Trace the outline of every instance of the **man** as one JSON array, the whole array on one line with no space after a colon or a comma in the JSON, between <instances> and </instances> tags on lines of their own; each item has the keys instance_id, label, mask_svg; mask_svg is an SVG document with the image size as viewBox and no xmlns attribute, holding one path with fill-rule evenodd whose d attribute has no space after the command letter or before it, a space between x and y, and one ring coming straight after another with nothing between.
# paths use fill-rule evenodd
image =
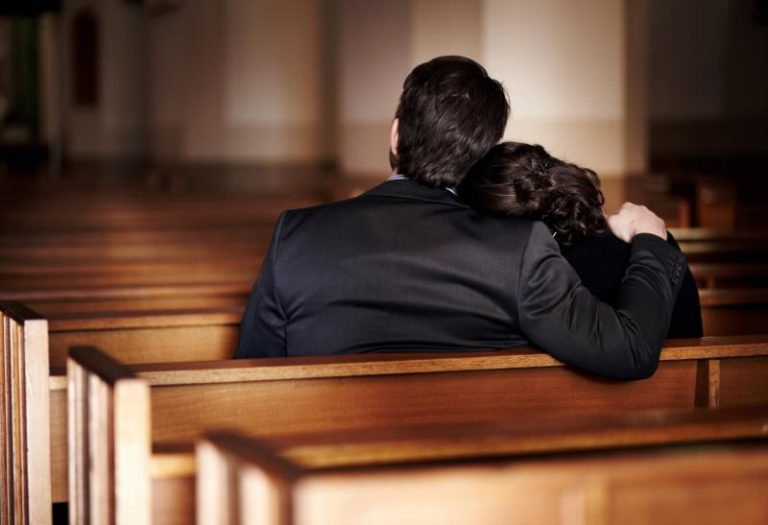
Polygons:
<instances>
[{"instance_id":1,"label":"man","mask_svg":"<svg viewBox=\"0 0 768 525\"><path fill-rule=\"evenodd\" d=\"M244 314L237 357L295 356L390 351L439 351L514 347L532 344L571 365L608 377L627 379L649 377L655 370L681 279L683 255L666 243L664 223L644 207L627 205L609 221L615 234L632 244L632 254L616 310L597 300L582 286L543 223L517 219L496 219L484 216L458 201L453 190L467 171L502 137L509 111L504 89L478 64L463 57L441 57L416 67L407 77L391 131L390 157L395 176L359 197L323 206L286 212L279 219L270 248Z\"/></svg>"}]
</instances>

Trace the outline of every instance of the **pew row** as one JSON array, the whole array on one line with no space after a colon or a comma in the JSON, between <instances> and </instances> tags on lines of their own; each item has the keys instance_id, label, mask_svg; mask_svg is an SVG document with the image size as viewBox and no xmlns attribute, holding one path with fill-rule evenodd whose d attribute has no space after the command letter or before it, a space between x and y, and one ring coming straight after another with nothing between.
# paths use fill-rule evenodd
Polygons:
<instances>
[{"instance_id":1,"label":"pew row","mask_svg":"<svg viewBox=\"0 0 768 525\"><path fill-rule=\"evenodd\" d=\"M246 258L229 260L225 257L214 257L207 259L174 261L104 262L86 262L34 264L24 263L0 264L0 285L3 289L12 290L31 288L55 288L65 282L70 286L159 285L176 282L182 275L184 282L194 283L215 282L249 282L259 273L262 254L257 253Z\"/></svg>"},{"instance_id":2,"label":"pew row","mask_svg":"<svg viewBox=\"0 0 768 525\"><path fill-rule=\"evenodd\" d=\"M64 313L49 318L50 368L56 371L63 371L69 349L81 346L98 347L124 363L169 362L228 359L233 356L239 334L239 326L243 310L242 306L215 308L125 312L100 312L68 314Z\"/></svg>"},{"instance_id":3,"label":"pew row","mask_svg":"<svg viewBox=\"0 0 768 525\"><path fill-rule=\"evenodd\" d=\"M759 263L764 264L768 262L768 239L757 242L752 240L728 240L726 241L707 241L679 242L680 249L685 255L689 263Z\"/></svg>"},{"instance_id":4,"label":"pew row","mask_svg":"<svg viewBox=\"0 0 768 525\"><path fill-rule=\"evenodd\" d=\"M728 288L763 287L768 286L768 264L735 262L736 263L693 263L689 265L691 271L700 289Z\"/></svg>"},{"instance_id":5,"label":"pew row","mask_svg":"<svg viewBox=\"0 0 768 525\"><path fill-rule=\"evenodd\" d=\"M515 451L514 430L509 453L497 460L419 461L396 464L347 465L336 455L337 464L313 466L311 454L297 460L266 442L229 435L214 435L198 446L198 522L207 524L274 525L376 525L385 523L412 524L562 524L719 523L762 524L768 511L765 487L768 482L768 441L763 430L755 430L763 438L756 442L734 442L682 448L676 439L658 440L654 449L604 450L599 447L576 453L580 439L591 440L590 433L573 435L577 446L569 447L567 426L563 437L555 436L555 446L547 447L551 433L524 435L519 451ZM645 429L618 426L615 431L643 435ZM526 443L541 445L542 450L529 455ZM411 447L419 447L419 442L408 442ZM451 441L437 434L438 441ZM333 450L344 448L343 442Z\"/></svg>"},{"instance_id":6,"label":"pew row","mask_svg":"<svg viewBox=\"0 0 768 525\"><path fill-rule=\"evenodd\" d=\"M741 241L764 242L768 239L768 230L760 229L724 229L695 227L691 228L685 228L672 227L667 228L677 241L689 243L698 242L725 241Z\"/></svg>"},{"instance_id":7,"label":"pew row","mask_svg":"<svg viewBox=\"0 0 768 525\"><path fill-rule=\"evenodd\" d=\"M0 292L0 300L22 302L30 309L48 318L53 318L62 314L81 314L115 312L147 312L169 310L177 310L206 309L236 307L244 308L248 298L252 283L232 281L234 282L188 283L136 286L127 285L119 286L67 287L18 290Z\"/></svg>"},{"instance_id":8,"label":"pew row","mask_svg":"<svg viewBox=\"0 0 768 525\"><path fill-rule=\"evenodd\" d=\"M319 358L186 364L177 366L157 364L136 368L139 374L152 380L163 404L155 400L155 417L161 420L170 417L182 426L164 430L159 434L167 444L186 437L194 426L190 427L198 415L194 407L185 403L180 413L174 397L192 402L199 400L217 410L224 419L234 406L237 410L233 419L248 420L248 404L256 403L260 416L274 426L281 425L274 432L295 430L307 401L299 395L300 406L291 412L275 413L273 407L281 405L282 390L287 390L288 399L296 394L293 384L318 389L319 395L337 395L336 391L321 393L334 387L330 381L343 382L350 391L344 395L358 398L357 409L349 418L379 413L384 422L401 420L418 421L442 409L439 396L446 395L446 404L461 391L466 391L467 401L461 411L456 412L458 419L479 418L491 419L499 413L513 411L520 413L579 405L589 411L623 410L637 407L662 408L720 405L721 390L727 406L768 400L764 378L768 364L768 342L764 337L705 339L704 348L697 343L681 348L680 342L672 343L664 352L660 370L651 382L618 384L588 377L568 369L547 355L522 351L468 354L461 358L454 354L423 356L422 360L412 360L403 355L388 358L380 355ZM54 501L66 500L66 468L65 401L63 377L53 377L51 384L51 418ZM365 378L376 388L391 389L392 407L387 407L386 398L369 400ZM590 395L580 401L562 395L570 389L578 392L581 387ZM628 392L626 402L611 396ZM315 374L327 375L329 381L317 381ZM405 382L414 392L398 391ZM344 378L361 375L361 382ZM419 396L419 402L413 405L410 396ZM238 389L239 380L249 388ZM523 386L523 381L532 381L530 387ZM230 406L223 400L232 395ZM316 410L309 403L306 411ZM435 374L417 375L432 370ZM345 424L345 419L330 424ZM514 389L507 381L516 381ZM721 388L721 375L726 377ZM166 402L171 408L162 408Z\"/></svg>"},{"instance_id":9,"label":"pew row","mask_svg":"<svg viewBox=\"0 0 768 525\"><path fill-rule=\"evenodd\" d=\"M599 379L573 371L547 355L530 350L457 354L389 354L195 363L123 366L96 350L82 349L71 351L69 385L79 377L106 377L99 369L121 370L119 377L141 378L148 393L136 397L147 402L137 413L149 415L150 427L145 438L158 448L192 443L208 430L225 428L254 436L374 429L439 422L446 424L486 423L506 418L518 420L560 418L577 410L594 417L645 409L709 408L768 404L768 337L741 337L671 342L663 353L663 360L656 374L648 380L626 383ZM53 421L54 463L65 455L61 427ZM75 388L90 388L84 383L70 387L70 411L88 395L73 393ZM52 385L52 402L64 404L64 385ZM122 425L141 429L143 423ZM182 481L178 492L188 493ZM70 450L79 448L72 440Z\"/></svg>"},{"instance_id":10,"label":"pew row","mask_svg":"<svg viewBox=\"0 0 768 525\"><path fill-rule=\"evenodd\" d=\"M755 289L709 289L699 290L704 336L722 336L764 333L768 319L768 288L759 288Z\"/></svg>"},{"instance_id":11,"label":"pew row","mask_svg":"<svg viewBox=\"0 0 768 525\"><path fill-rule=\"evenodd\" d=\"M32 233L47 232L112 232L174 229L192 230L215 227L223 231L246 225L257 226L272 225L283 210L318 205L321 200L315 197L261 197L251 194L207 196L205 200L194 201L188 198L172 201L166 196L152 198L147 195L140 195L127 200L124 196L114 200L102 194L97 200L67 199L57 196L56 201L39 202L39 206L5 207L2 212L15 220L0 223L0 234L4 238Z\"/></svg>"},{"instance_id":12,"label":"pew row","mask_svg":"<svg viewBox=\"0 0 768 525\"><path fill-rule=\"evenodd\" d=\"M0 366L0 403L2 409L2 432L0 438L0 465L3 511L20 517L18 523L31 522L22 518L28 511L19 509L50 509L50 500L66 501L66 430L66 402L63 394L50 404L49 395L65 384L64 369L68 348L82 346L98 346L127 362L143 362L159 359L167 361L187 361L195 359L227 359L231 357L237 340L241 308L181 312L150 313L130 315L103 314L99 315L62 316L49 322L35 312L16 302L0 302L0 314L3 320ZM50 436L51 427L58 434L51 445ZM33 523L49 523L50 519L39 519Z\"/></svg>"}]
</instances>

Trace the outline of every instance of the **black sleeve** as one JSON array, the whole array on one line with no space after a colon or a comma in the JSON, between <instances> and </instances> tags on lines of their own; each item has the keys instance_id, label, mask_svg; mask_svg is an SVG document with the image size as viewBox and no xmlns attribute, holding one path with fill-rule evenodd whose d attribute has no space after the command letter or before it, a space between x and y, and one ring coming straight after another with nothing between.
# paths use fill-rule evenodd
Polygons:
<instances>
[{"instance_id":1,"label":"black sleeve","mask_svg":"<svg viewBox=\"0 0 768 525\"><path fill-rule=\"evenodd\" d=\"M279 218L269 249L263 262L260 275L253 287L241 323L239 340L235 358L282 357L287 355L285 331L286 319L278 297L276 281L276 271L280 234L285 214Z\"/></svg>"},{"instance_id":2,"label":"black sleeve","mask_svg":"<svg viewBox=\"0 0 768 525\"><path fill-rule=\"evenodd\" d=\"M681 288L675 303L670 326L668 334L668 338L697 338L703 336L703 327L701 307L697 284L688 266L686 264L685 273L683 279ZM668 242L677 249L679 250L679 246L671 233L668 238Z\"/></svg>"},{"instance_id":3,"label":"black sleeve","mask_svg":"<svg viewBox=\"0 0 768 525\"><path fill-rule=\"evenodd\" d=\"M682 281L684 256L661 238L650 234L640 234L633 239L630 258L615 309L595 298L581 283L575 271L560 253L559 248L544 224L537 222L533 227L524 253L520 270L518 290L520 326L525 336L541 349L568 364L606 377L627 380L649 377L656 369L660 352L668 330L674 302Z\"/></svg>"}]
</instances>

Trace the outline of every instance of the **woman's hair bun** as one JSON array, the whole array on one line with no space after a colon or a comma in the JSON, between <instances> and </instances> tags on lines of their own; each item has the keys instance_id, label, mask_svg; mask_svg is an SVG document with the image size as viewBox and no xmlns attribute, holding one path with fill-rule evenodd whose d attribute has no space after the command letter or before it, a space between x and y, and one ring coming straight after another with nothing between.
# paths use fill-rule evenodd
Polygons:
<instances>
[{"instance_id":1,"label":"woman's hair bun","mask_svg":"<svg viewBox=\"0 0 768 525\"><path fill-rule=\"evenodd\" d=\"M506 142L497 145L471 169L459 187L459 195L463 200L483 213L501 217L523 217L541 220L547 224L561 244L567 245L587 236L605 233L607 226L602 208L604 201L599 179L594 171L563 161L552 156L541 146L514 142Z\"/></svg>"}]
</instances>

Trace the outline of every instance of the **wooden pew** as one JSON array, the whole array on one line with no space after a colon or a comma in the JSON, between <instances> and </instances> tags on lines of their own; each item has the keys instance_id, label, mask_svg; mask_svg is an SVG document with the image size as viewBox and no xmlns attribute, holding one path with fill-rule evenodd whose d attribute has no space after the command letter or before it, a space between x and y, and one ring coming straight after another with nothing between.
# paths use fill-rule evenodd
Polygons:
<instances>
[{"instance_id":1,"label":"wooden pew","mask_svg":"<svg viewBox=\"0 0 768 525\"><path fill-rule=\"evenodd\" d=\"M183 259L200 259L223 253L230 257L248 257L263 250L272 236L272 231L262 228L256 228L246 236L237 232L234 236L225 231L214 231L215 235L207 235L201 234L196 237L190 235L161 235L167 239L158 239L163 232L144 231L145 239L137 239L129 243L123 243L111 237L100 239L96 242L86 243L78 237L68 242L45 235L33 235L22 242L14 242L0 254L0 260L6 263L15 262L77 261L152 260ZM115 235L115 237L126 237L126 235Z\"/></svg>"},{"instance_id":2,"label":"wooden pew","mask_svg":"<svg viewBox=\"0 0 768 525\"><path fill-rule=\"evenodd\" d=\"M129 316L121 320L104 316L87 316L76 318L61 318L51 321L51 345L50 362L56 368L62 367L67 350L74 346L94 346L102 348L127 363L161 360L174 361L228 357L232 353L236 339L240 312L223 311L212 313L212 317L205 312L197 312L181 314L168 314L161 316L143 315ZM63 501L66 497L66 490L63 481L66 464L64 459L65 437L62 432L66 412L64 399L63 378L54 376L51 381L52 394L58 401L52 403L50 419L54 437L53 450L53 473L54 484L53 501Z\"/></svg>"},{"instance_id":3,"label":"wooden pew","mask_svg":"<svg viewBox=\"0 0 768 525\"><path fill-rule=\"evenodd\" d=\"M198 447L199 483L198 523L211 524L338 525L411 524L482 524L651 523L718 523L763 524L768 511L765 487L768 482L768 441L765 429L765 417L754 419L753 436L763 438L758 441L681 448L674 424L669 430L650 427L668 439L655 439L655 448L602 451L599 442L612 433L627 439L630 446L635 435L643 436L649 429L607 423L595 426L595 435L583 430L572 435L566 422L563 434L528 429L521 434L514 429L494 435L504 457L496 460L426 461L358 465L353 453L352 466L345 462L344 438L338 447L330 446L315 455L306 451L297 459L268 443L230 435L212 436ZM457 446L437 428L434 435L408 441L405 446L417 451L426 450L425 459L431 460L428 447L435 443ZM598 451L584 445L595 439ZM477 441L469 443L470 455L477 447ZM385 446L379 450L385 455L392 450ZM589 452L572 453L581 448Z\"/></svg>"},{"instance_id":4,"label":"wooden pew","mask_svg":"<svg viewBox=\"0 0 768 525\"><path fill-rule=\"evenodd\" d=\"M753 263L768 263L768 242L755 242L751 240L730 240L723 241L680 242L679 245L689 263L722 263L726 262Z\"/></svg>"},{"instance_id":5,"label":"wooden pew","mask_svg":"<svg viewBox=\"0 0 768 525\"><path fill-rule=\"evenodd\" d=\"M229 260L221 255L207 259L184 261L94 262L53 263L39 264L20 263L0 264L0 287L10 291L29 288L55 288L64 285L72 287L130 285L161 285L178 283L182 278L185 283L217 282L251 282L259 272L261 263L261 255L257 253L246 258Z\"/></svg>"},{"instance_id":6,"label":"wooden pew","mask_svg":"<svg viewBox=\"0 0 768 525\"><path fill-rule=\"evenodd\" d=\"M184 227L188 228L216 226L223 229L244 224L260 225L273 223L283 210L311 206L321 202L316 198L292 197L284 198L264 197L245 195L215 195L198 201L181 199L174 202L166 196L151 198L146 195L138 195L134 198L119 197L114 201L103 195L95 202L80 198L55 197L35 203L22 203L17 206L9 206L3 209L3 215L13 218L12 228L10 221L0 223L0 233L13 232L28 232L61 230L68 231L103 231L140 229L150 227L155 229Z\"/></svg>"},{"instance_id":7,"label":"wooden pew","mask_svg":"<svg viewBox=\"0 0 768 525\"><path fill-rule=\"evenodd\" d=\"M658 373L650 380L628 383L602 380L574 372L547 355L526 350L464 354L426 354L335 356L330 358L274 359L230 362L142 365L123 368L122 375L143 378L152 403L140 411L151 414L151 441L155 447L165 448L199 439L207 429L228 428L256 436L372 429L437 422L460 424L490 422L500 419L560 418L574 411L585 411L592 416L603 416L630 410L733 406L768 404L768 341L765 337L699 340L672 343L666 350ZM86 372L70 373L70 378L95 375L87 370L100 367L121 368L105 356L89 350L75 350L68 365ZM166 487L177 486L177 493L189 493L189 468L175 486L173 479L166 479ZM57 392L52 392L54 402L65 402ZM64 439L54 431L54 456L56 443Z\"/></svg>"},{"instance_id":8,"label":"wooden pew","mask_svg":"<svg viewBox=\"0 0 768 525\"><path fill-rule=\"evenodd\" d=\"M245 307L252 283L238 282L223 282L221 283L201 283L137 286L65 287L49 289L33 289L0 292L0 299L7 301L17 301L46 317L55 317L61 314L85 314L99 312L147 312L163 310L180 310Z\"/></svg>"},{"instance_id":9,"label":"wooden pew","mask_svg":"<svg viewBox=\"0 0 768 525\"><path fill-rule=\"evenodd\" d=\"M735 229L721 228L703 228L699 227L693 228L686 228L670 227L669 230L677 241L690 243L695 242L730 241L742 241L765 242L768 238L768 230Z\"/></svg>"},{"instance_id":10,"label":"wooden pew","mask_svg":"<svg viewBox=\"0 0 768 525\"><path fill-rule=\"evenodd\" d=\"M0 359L0 421L2 428L0 432L0 524L48 524L51 519L51 479L49 455L50 439L48 421L49 408L47 323L35 313L18 304L0 306L0 344L2 348Z\"/></svg>"},{"instance_id":11,"label":"wooden pew","mask_svg":"<svg viewBox=\"0 0 768 525\"><path fill-rule=\"evenodd\" d=\"M724 336L740 334L750 334L765 333L768 329L766 324L768 320L768 288L759 288L757 289L710 289L700 290L700 298L702 310L702 319L705 336Z\"/></svg>"},{"instance_id":12,"label":"wooden pew","mask_svg":"<svg viewBox=\"0 0 768 525\"><path fill-rule=\"evenodd\" d=\"M66 400L64 368L68 350L73 347L97 346L127 362L144 362L159 359L167 361L187 361L195 359L229 359L233 354L239 331L242 309L229 309L130 315L110 314L62 317L47 321L20 303L0 302L0 313L3 317L3 343L0 358L0 390L2 396L2 436L3 464L10 467L1 469L5 499L16 498L13 506L3 504L4 509L16 508L25 500L31 509L50 508L50 501L66 501ZM47 492L37 489L28 492L24 487L41 483L48 487ZM22 480L32 475L32 482L14 483L10 478ZM39 482L36 477L45 473L47 482ZM49 436L52 428L55 435L52 441ZM11 493L13 487L22 492ZM50 394L56 398L49 403Z\"/></svg>"},{"instance_id":13,"label":"wooden pew","mask_svg":"<svg viewBox=\"0 0 768 525\"><path fill-rule=\"evenodd\" d=\"M149 391L145 383L103 354L96 352L91 355L89 368L69 366L69 448L70 524L150 523L150 486L141 478L149 472L150 442L148 438L150 430ZM116 486L130 488L111 498ZM113 502L108 508L95 502Z\"/></svg>"},{"instance_id":14,"label":"wooden pew","mask_svg":"<svg viewBox=\"0 0 768 525\"><path fill-rule=\"evenodd\" d=\"M768 264L732 263L691 263L689 267L700 289L731 288L740 288L756 286L761 287L768 286Z\"/></svg>"},{"instance_id":15,"label":"wooden pew","mask_svg":"<svg viewBox=\"0 0 768 525\"><path fill-rule=\"evenodd\" d=\"M100 312L84 314L59 314L49 319L50 367L60 372L65 368L68 349L84 346L100 348L124 363L202 361L229 359L233 356L239 334L239 328L243 307L224 307L220 308L126 312Z\"/></svg>"}]
</instances>

